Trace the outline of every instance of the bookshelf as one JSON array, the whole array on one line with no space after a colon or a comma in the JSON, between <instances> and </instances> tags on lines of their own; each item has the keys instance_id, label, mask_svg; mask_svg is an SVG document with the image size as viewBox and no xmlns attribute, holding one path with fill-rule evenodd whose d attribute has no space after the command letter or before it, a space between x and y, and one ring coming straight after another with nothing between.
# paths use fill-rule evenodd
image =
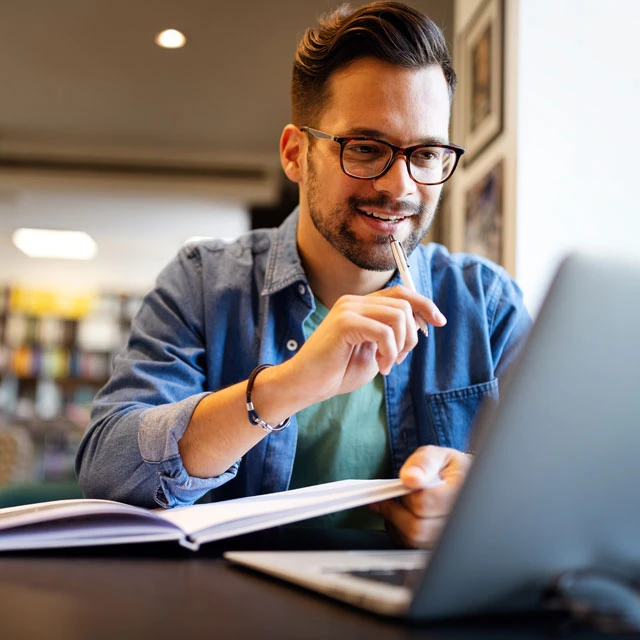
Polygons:
<instances>
[{"instance_id":1,"label":"bookshelf","mask_svg":"<svg viewBox=\"0 0 640 640\"><path fill-rule=\"evenodd\" d=\"M0 288L0 424L20 426L28 432L35 453L31 481L63 480L73 476L73 459L80 439L87 425L92 398L110 375L113 357L125 344L133 318L141 302L141 295L108 292L92 293L73 293L27 289L19 286L5 285Z\"/></svg>"}]
</instances>

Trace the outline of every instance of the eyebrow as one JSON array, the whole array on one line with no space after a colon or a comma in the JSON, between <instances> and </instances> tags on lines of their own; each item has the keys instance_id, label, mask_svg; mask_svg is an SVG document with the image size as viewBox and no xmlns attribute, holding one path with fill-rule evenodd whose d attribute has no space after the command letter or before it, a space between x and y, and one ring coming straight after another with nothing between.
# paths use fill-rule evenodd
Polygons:
<instances>
[{"instance_id":1,"label":"eyebrow","mask_svg":"<svg viewBox=\"0 0 640 640\"><path fill-rule=\"evenodd\" d=\"M389 142L388 137L385 133L379 130L367 128L356 128L351 129L349 133L341 135L340 137L363 136L379 139L383 141ZM416 143L418 145L422 145L449 144L448 138L444 138L437 136L429 136ZM416 146L415 144L408 146Z\"/></svg>"}]
</instances>

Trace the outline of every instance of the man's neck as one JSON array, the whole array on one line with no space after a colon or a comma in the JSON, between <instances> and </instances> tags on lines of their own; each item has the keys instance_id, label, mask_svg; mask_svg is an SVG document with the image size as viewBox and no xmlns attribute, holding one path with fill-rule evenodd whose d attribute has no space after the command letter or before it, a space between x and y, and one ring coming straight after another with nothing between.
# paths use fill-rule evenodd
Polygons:
<instances>
[{"instance_id":1,"label":"man's neck","mask_svg":"<svg viewBox=\"0 0 640 640\"><path fill-rule=\"evenodd\" d=\"M391 277L393 271L383 272L366 270L359 267L346 258L333 247L315 230L298 228L298 248L307 279L315 297L319 299L327 308L331 308L338 298L344 295L366 295L383 288ZM309 242L308 232L315 236L313 242Z\"/></svg>"}]
</instances>

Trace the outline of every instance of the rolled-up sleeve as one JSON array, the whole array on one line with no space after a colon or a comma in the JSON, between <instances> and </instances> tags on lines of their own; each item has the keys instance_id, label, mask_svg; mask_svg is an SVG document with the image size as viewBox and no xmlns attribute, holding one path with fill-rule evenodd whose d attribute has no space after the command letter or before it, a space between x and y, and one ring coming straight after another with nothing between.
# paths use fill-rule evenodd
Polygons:
<instances>
[{"instance_id":1,"label":"rolled-up sleeve","mask_svg":"<svg viewBox=\"0 0 640 640\"><path fill-rule=\"evenodd\" d=\"M238 462L216 478L199 478L190 476L183 465L178 446L197 405L211 390L206 388L205 341L202 328L202 297L198 255L184 250L160 275L156 286L146 297L135 319L127 347L115 360L112 377L95 397L89 426L76 456L76 471L84 496L117 500L149 508L182 506L193 503L209 491L227 482L237 474Z\"/></svg>"},{"instance_id":2,"label":"rolled-up sleeve","mask_svg":"<svg viewBox=\"0 0 640 640\"><path fill-rule=\"evenodd\" d=\"M155 497L157 503L165 507L171 507L192 504L205 493L225 483L237 474L238 463L222 474L213 478L200 478L189 475L184 466L178 448L178 442L186 430L196 406L208 393L202 393L173 404L151 408L142 413L138 433L138 444L144 464L157 468L159 485Z\"/></svg>"}]
</instances>

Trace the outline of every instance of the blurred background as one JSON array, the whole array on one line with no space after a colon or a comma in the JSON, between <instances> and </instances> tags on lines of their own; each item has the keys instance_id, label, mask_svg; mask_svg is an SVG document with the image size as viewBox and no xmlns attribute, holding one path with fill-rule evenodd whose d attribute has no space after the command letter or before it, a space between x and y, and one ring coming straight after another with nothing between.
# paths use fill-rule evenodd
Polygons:
<instances>
[{"instance_id":1,"label":"blurred background","mask_svg":"<svg viewBox=\"0 0 640 640\"><path fill-rule=\"evenodd\" d=\"M297 190L285 180L278 161L278 136L289 119L289 80L295 46L304 29L337 3L322 0L180 0L2 0L0 7L0 433L0 488L39 485L38 499L76 492L72 457L86 425L91 397L107 378L112 357L123 345L132 318L159 271L184 243L199 236L233 238L251 228L276 225L296 206ZM640 230L634 191L640 86L635 28L640 24L640 3L634 1L556 0L410 0L441 26L452 51L460 82L453 113L450 140L467 147L467 156L444 192L439 218L427 240L441 241L452 249L483 253L505 266L519 281L534 314L555 266L572 248L635 254L635 232ZM186 35L185 47L161 48L153 39L170 27ZM66 237L48 236L35 245L30 229L80 232L69 245Z\"/></svg>"}]
</instances>

